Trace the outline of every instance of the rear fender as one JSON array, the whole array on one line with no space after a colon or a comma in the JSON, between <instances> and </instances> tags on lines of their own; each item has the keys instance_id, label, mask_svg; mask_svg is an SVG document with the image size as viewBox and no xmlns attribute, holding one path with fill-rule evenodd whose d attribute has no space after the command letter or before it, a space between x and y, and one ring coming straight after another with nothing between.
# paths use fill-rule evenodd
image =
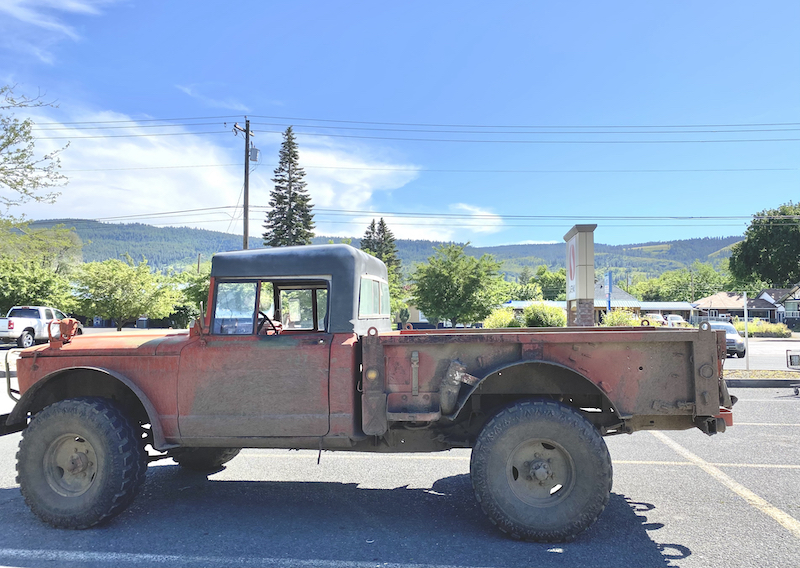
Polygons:
<instances>
[{"instance_id":1,"label":"rear fender","mask_svg":"<svg viewBox=\"0 0 800 568\"><path fill-rule=\"evenodd\" d=\"M139 412L144 411L151 426L154 447L161 449L167 446L158 413L152 403L140 388L126 377L112 370L98 367L72 367L61 369L43 377L24 393L8 417L7 425L22 425L26 423L28 413L34 414L50 404L66 398L73 398L79 396L101 396L110 392L128 394L127 398L131 400L133 396L141 406ZM80 375L86 377L88 373L91 378L91 385L67 385L70 376ZM102 384L102 389L98 392L97 385Z\"/></svg>"},{"instance_id":2,"label":"rear fender","mask_svg":"<svg viewBox=\"0 0 800 568\"><path fill-rule=\"evenodd\" d=\"M462 389L456 408L449 418L456 419L474 394L489 394L512 395L521 397L540 396L568 397L585 395L599 397L602 402L600 407L605 417L614 419L602 421L619 424L623 422L622 416L609 398L594 382L584 375L564 365L545 361L527 361L508 364L493 369L468 389ZM563 402L570 404L569 400Z\"/></svg>"}]
</instances>

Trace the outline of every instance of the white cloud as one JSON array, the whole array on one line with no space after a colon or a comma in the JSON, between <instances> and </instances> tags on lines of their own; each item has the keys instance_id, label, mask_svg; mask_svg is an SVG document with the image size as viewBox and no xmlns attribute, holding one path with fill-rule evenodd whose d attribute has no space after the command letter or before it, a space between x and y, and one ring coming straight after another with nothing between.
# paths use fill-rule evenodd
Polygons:
<instances>
[{"instance_id":1,"label":"white cloud","mask_svg":"<svg viewBox=\"0 0 800 568\"><path fill-rule=\"evenodd\" d=\"M80 36L74 28L63 21L64 14L99 15L102 7L117 0L0 0L0 14L5 14L6 18L0 18L0 43L7 48L20 52L32 54L45 63L51 64L55 61L50 48L63 39L79 40Z\"/></svg>"},{"instance_id":2,"label":"white cloud","mask_svg":"<svg viewBox=\"0 0 800 568\"><path fill-rule=\"evenodd\" d=\"M187 95L201 102L205 105L210 107L221 108L243 112L249 112L250 110L247 106L231 98L221 99L215 99L202 94L193 86L188 86L176 85L176 87Z\"/></svg>"},{"instance_id":3,"label":"white cloud","mask_svg":"<svg viewBox=\"0 0 800 568\"><path fill-rule=\"evenodd\" d=\"M221 135L148 136L124 138L82 138L100 134L154 134L163 130L131 121L133 127L122 130L76 130L64 125L48 124L47 128L67 128L63 130L35 130L42 139L51 136L68 137L71 146L61 154L62 170L70 179L55 204L29 203L15 212L33 219L72 218L104 219L113 222L138 222L156 225L189 226L234 233L241 232L241 211L234 208L240 201L243 184L242 159L242 138L236 138L220 125ZM380 152L366 147L336 147L328 141L306 138L300 141L301 164L308 165L306 178L313 203L320 209L372 211L374 193L401 188L418 175L415 167L379 156ZM255 138L262 151L262 164L251 173L250 198L250 235L261 235L265 211L257 208L268 204L272 173L281 135L258 132ZM317 234L359 236L367 226L356 212L341 216L320 210L317 215ZM114 112L89 112L63 119L71 121L130 121L130 117ZM62 146L68 141L39 139L36 145L37 153L46 153ZM33 117L38 129L54 120L44 114ZM152 214L173 211L182 212L158 217ZM178 128L168 128L169 133L186 131ZM210 211L188 211L206 208L218 208ZM183 168L175 166L213 166Z\"/></svg>"}]
</instances>

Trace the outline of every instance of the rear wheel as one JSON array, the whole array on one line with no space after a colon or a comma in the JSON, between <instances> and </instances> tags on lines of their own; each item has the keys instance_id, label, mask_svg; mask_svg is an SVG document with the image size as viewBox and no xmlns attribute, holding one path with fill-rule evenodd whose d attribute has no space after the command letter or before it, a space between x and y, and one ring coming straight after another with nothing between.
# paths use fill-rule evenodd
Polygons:
<instances>
[{"instance_id":1,"label":"rear wheel","mask_svg":"<svg viewBox=\"0 0 800 568\"><path fill-rule=\"evenodd\" d=\"M17 481L27 504L41 520L57 528L85 529L120 513L131 503L144 480L147 464L141 437L133 424L113 402L99 398L82 398L61 401L49 406L37 414L24 431L17 456Z\"/></svg>"},{"instance_id":2,"label":"rear wheel","mask_svg":"<svg viewBox=\"0 0 800 568\"><path fill-rule=\"evenodd\" d=\"M35 338L32 332L26 329L17 340L17 343L20 348L27 348L33 346L35 343Z\"/></svg>"},{"instance_id":3,"label":"rear wheel","mask_svg":"<svg viewBox=\"0 0 800 568\"><path fill-rule=\"evenodd\" d=\"M202 447L198 448L177 448L169 451L169 456L181 466L192 470L205 472L218 470L224 464L228 462L237 456L241 450L238 448L209 448Z\"/></svg>"},{"instance_id":4,"label":"rear wheel","mask_svg":"<svg viewBox=\"0 0 800 568\"><path fill-rule=\"evenodd\" d=\"M559 542L571 540L595 521L608 503L612 482L612 466L607 447L595 427L577 411L568 406L552 401L533 400L516 402L498 413L486 425L478 437L471 459L471 477L477 500L492 522L505 532L516 538L541 542Z\"/></svg>"}]
</instances>

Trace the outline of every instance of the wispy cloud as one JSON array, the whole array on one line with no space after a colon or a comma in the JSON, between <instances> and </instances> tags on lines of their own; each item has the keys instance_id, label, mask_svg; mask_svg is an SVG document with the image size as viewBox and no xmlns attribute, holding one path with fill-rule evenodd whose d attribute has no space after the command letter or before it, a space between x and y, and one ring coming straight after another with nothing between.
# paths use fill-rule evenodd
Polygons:
<instances>
[{"instance_id":1,"label":"wispy cloud","mask_svg":"<svg viewBox=\"0 0 800 568\"><path fill-rule=\"evenodd\" d=\"M164 225L187 226L236 233L242 229L240 204L243 184L241 157L243 141L227 133L218 137L187 134L183 136L148 136L154 133L152 128L126 128L125 134L143 134L147 137L85 139L86 130L58 130L58 135L71 138L70 146L61 156L63 172L70 180L55 205L28 203L19 213L34 219L61 218L85 218ZM300 161L306 168L309 193L316 208L317 234L355 236L362 235L367 224L356 211L373 211L375 193L400 189L418 175L414 166L379 156L380 152L366 147L335 147L317 140L302 140L300 146ZM279 134L258 132L255 139L262 152L262 163L250 175L250 235L260 235L272 185L271 178L281 139ZM61 118L65 121L131 121L129 116L111 112L87 112ZM45 140L44 136L37 143L37 152L47 152L62 146L66 140ZM48 127L66 128L65 124L57 124L46 108L41 115L32 117L37 124L51 123ZM345 210L346 214L325 212L321 209ZM163 212L181 212L164 216L153 215ZM189 211L216 207L211 211ZM169 133L182 131L171 127Z\"/></svg>"},{"instance_id":2,"label":"wispy cloud","mask_svg":"<svg viewBox=\"0 0 800 568\"><path fill-rule=\"evenodd\" d=\"M175 87L187 95L201 102L208 107L221 108L243 112L250 112L250 108L243 104L231 98L217 99L207 96L201 93L193 86L176 85Z\"/></svg>"},{"instance_id":3,"label":"wispy cloud","mask_svg":"<svg viewBox=\"0 0 800 568\"><path fill-rule=\"evenodd\" d=\"M4 47L31 54L43 62L51 64L55 61L50 49L62 39L80 40L80 35L73 27L64 22L64 16L72 14L83 15L99 15L103 7L117 0L0 0L0 14L4 14L7 18L0 18L0 41Z\"/></svg>"}]
</instances>

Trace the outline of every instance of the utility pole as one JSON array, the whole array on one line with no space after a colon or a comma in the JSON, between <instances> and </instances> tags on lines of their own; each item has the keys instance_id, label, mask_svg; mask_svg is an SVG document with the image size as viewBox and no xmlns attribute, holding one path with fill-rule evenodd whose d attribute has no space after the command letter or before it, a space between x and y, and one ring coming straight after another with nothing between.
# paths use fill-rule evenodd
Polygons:
<instances>
[{"instance_id":1,"label":"utility pole","mask_svg":"<svg viewBox=\"0 0 800 568\"><path fill-rule=\"evenodd\" d=\"M244 129L236 123L234 125L234 131L244 132L245 142L244 175L243 206L243 250L248 250L249 228L249 171L251 143L249 138L253 135L250 130L250 121L246 118Z\"/></svg>"}]
</instances>

